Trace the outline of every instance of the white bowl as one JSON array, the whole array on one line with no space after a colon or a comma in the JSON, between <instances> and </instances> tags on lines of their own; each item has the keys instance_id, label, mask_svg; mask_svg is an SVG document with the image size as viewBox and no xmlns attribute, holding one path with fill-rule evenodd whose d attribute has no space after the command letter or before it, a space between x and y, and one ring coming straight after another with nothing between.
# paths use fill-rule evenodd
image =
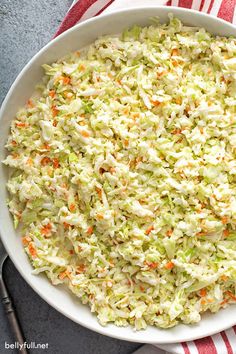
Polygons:
<instances>
[{"instance_id":1,"label":"white bowl","mask_svg":"<svg viewBox=\"0 0 236 354\"><path fill-rule=\"evenodd\" d=\"M102 327L87 306L82 305L78 299L61 286L52 286L44 275L36 276L31 274L32 268L23 249L19 235L14 229L11 216L6 205L7 192L5 187L8 173L6 168L0 163L0 233L5 247L17 269L32 288L47 302L63 314L74 321L90 329L105 335L129 341L148 343L171 343L191 340L213 334L236 324L236 306L231 306L214 314L205 314L197 325L179 325L171 329L165 330L153 327L149 327L144 331L135 332L132 328L120 328L113 325ZM19 107L23 106L34 90L35 85L39 82L43 75L42 64L54 61L71 51L74 51L91 43L99 36L107 34L113 34L121 32L124 28L135 24L146 25L150 23L149 18L153 16L159 16L161 22L166 22L168 18L168 13L172 13L188 25L204 27L212 33L227 36L232 35L236 37L236 27L226 22L195 11L171 7L150 7L125 10L94 18L74 27L49 43L39 53L35 55L18 76L5 99L0 112L0 161L7 155L4 147L9 131L9 125Z\"/></svg>"}]
</instances>

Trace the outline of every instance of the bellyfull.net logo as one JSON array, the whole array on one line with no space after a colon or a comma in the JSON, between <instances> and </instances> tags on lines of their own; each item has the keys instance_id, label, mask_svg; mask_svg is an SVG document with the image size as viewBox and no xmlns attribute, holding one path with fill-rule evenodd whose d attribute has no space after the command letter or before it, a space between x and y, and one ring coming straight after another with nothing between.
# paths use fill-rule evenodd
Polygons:
<instances>
[{"instance_id":1,"label":"bellyfull.net logo","mask_svg":"<svg viewBox=\"0 0 236 354\"><path fill-rule=\"evenodd\" d=\"M18 343L20 342L9 343L5 342L5 349L17 349L21 351L23 349L47 349L49 348L49 344L47 343L43 343L29 342L25 342L22 344Z\"/></svg>"}]
</instances>

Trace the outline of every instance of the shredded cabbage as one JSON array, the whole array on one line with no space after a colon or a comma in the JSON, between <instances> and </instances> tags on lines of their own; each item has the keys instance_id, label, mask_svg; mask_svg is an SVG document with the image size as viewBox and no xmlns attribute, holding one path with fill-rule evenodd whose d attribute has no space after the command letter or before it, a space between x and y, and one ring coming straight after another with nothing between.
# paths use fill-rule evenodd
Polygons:
<instances>
[{"instance_id":1,"label":"shredded cabbage","mask_svg":"<svg viewBox=\"0 0 236 354\"><path fill-rule=\"evenodd\" d=\"M86 48L49 65L44 65L45 76L37 92L17 114L11 125L11 131L6 147L10 151L4 162L13 169L7 185L10 195L9 208L14 217L15 226L21 224L24 246L36 273L45 272L53 284L66 284L97 316L102 326L112 321L118 326L132 325L138 330L150 325L166 328L182 323L199 322L202 313L208 310L215 312L235 301L236 259L236 98L236 42L234 38L215 37L203 29L184 26L177 18L170 17L170 23L142 28L137 26L124 31L122 35L102 37Z\"/></svg>"}]
</instances>

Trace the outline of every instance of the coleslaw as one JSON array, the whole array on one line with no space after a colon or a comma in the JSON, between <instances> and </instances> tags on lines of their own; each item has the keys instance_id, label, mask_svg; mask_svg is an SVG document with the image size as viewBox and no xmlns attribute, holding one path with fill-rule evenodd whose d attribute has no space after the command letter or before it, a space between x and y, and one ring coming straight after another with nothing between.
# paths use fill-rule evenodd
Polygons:
<instances>
[{"instance_id":1,"label":"coleslaw","mask_svg":"<svg viewBox=\"0 0 236 354\"><path fill-rule=\"evenodd\" d=\"M138 26L126 30L120 35L101 37L87 48L70 54L54 63L43 65L45 76L37 88L37 92L17 114L11 125L11 130L6 147L10 151L4 163L12 168L7 185L10 196L8 203L16 227L21 227L22 241L36 274L44 272L53 284L65 284L84 304L88 304L102 325L112 322L118 326L132 325L138 330L150 325L165 328L171 327L181 322L186 324L200 322L201 314L209 310L214 312L236 301L236 163L236 39L213 36L204 29L186 26L178 19L171 16L169 24L159 24L157 18L153 25L142 28Z\"/></svg>"}]
</instances>

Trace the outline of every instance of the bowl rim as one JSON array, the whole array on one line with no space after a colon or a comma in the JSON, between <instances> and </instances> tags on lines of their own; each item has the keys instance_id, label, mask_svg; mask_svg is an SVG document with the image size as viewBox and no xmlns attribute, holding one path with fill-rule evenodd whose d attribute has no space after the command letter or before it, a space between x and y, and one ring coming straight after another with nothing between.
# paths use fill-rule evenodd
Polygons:
<instances>
[{"instance_id":1,"label":"bowl rim","mask_svg":"<svg viewBox=\"0 0 236 354\"><path fill-rule=\"evenodd\" d=\"M151 5L145 6L136 6L126 9L116 10L102 14L97 17L93 17L75 25L58 36L53 38L36 53L28 62L19 73L10 87L2 103L0 110L0 122L1 124L2 117L9 100L16 87L18 82L20 82L22 77L41 54L45 52L56 43L67 37L69 33L79 31L81 27L88 26L93 22L97 23L102 22L104 18L112 17L117 15L121 16L126 15L135 11L141 11L145 9L161 10L162 12L164 10L167 14L172 13L176 16L186 13L193 14L202 18L208 18L233 31L236 29L236 25L233 24L209 14L203 13L197 10L189 9L173 6L172 7L157 5L159 6ZM76 323L84 327L106 336L122 340L140 343L138 336L132 338L128 335L119 335L119 331L117 329L117 333L109 333L109 327L103 327L99 324L97 327L88 321L84 321L79 318L76 318L69 314L47 295L44 295L43 289L36 287L31 281L27 273L23 271L23 270L14 258L14 252L9 246L8 248L7 237L2 236L4 233L0 222L0 238L9 256L17 270L30 287L47 303L54 308L60 313ZM183 335L178 337L178 343L183 342L190 341L212 335L235 325L236 321L232 319L228 325L219 326L216 328L209 329L207 333L202 333L202 335L197 335L187 336ZM164 342L159 338L154 339L147 339L144 343L155 344L167 344L176 343L176 339L174 338ZM163 329L164 332L169 329ZM53 288L55 286L50 283Z\"/></svg>"}]
</instances>

